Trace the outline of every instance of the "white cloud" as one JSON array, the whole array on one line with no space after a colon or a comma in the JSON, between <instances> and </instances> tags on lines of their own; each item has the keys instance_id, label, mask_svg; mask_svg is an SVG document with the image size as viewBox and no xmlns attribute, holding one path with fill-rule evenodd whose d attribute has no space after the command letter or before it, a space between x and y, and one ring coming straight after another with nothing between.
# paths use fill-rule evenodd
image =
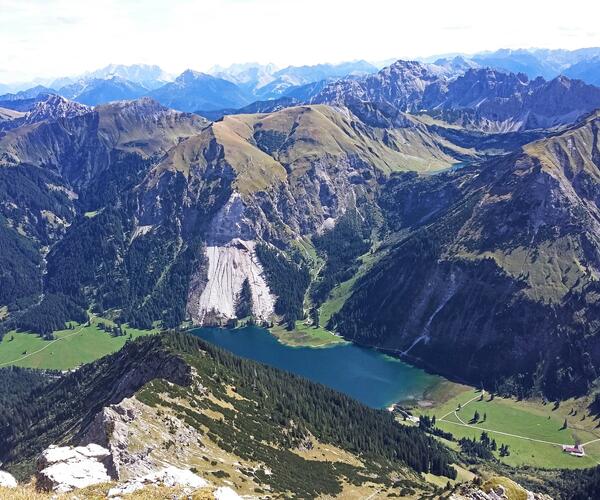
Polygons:
<instances>
[{"instance_id":1,"label":"white cloud","mask_svg":"<svg viewBox=\"0 0 600 500\"><path fill-rule=\"evenodd\" d=\"M461 52L526 47L573 48L600 45L600 30L597 23L600 4L588 0L544 1L505 0L502 4L471 0L423 0L416 2L399 0L105 0L0 0L0 64L11 76L2 75L3 81L31 79L36 76L52 77L78 73L111 63L155 63L174 73L190 67L204 71L215 64L252 61L273 62L279 65L342 61L361 58L379 60L395 57L414 57L438 53Z\"/></svg>"}]
</instances>

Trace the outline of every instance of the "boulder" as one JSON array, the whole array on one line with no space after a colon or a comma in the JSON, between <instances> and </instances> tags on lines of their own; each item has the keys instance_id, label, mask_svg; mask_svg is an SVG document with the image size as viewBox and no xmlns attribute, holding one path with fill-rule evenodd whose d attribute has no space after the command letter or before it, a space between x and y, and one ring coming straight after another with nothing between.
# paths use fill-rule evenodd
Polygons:
<instances>
[{"instance_id":1,"label":"boulder","mask_svg":"<svg viewBox=\"0 0 600 500\"><path fill-rule=\"evenodd\" d=\"M0 487L7 488L16 488L17 486L17 482L15 478L10 474L6 472L2 471L0 471Z\"/></svg>"},{"instance_id":2,"label":"boulder","mask_svg":"<svg viewBox=\"0 0 600 500\"><path fill-rule=\"evenodd\" d=\"M110 489L108 493L108 497L117 497L123 495L127 495L151 485L157 486L178 487L191 490L192 491L210 485L207 481L189 470L181 469L173 466L169 466L160 470L138 478L133 479Z\"/></svg>"},{"instance_id":3,"label":"boulder","mask_svg":"<svg viewBox=\"0 0 600 500\"><path fill-rule=\"evenodd\" d=\"M36 474L38 487L43 490L63 493L97 484L109 482L113 479L109 474L111 458L110 451L96 444L89 444L88 446L72 447L65 447L51 446L42 453L38 460L38 470Z\"/></svg>"}]
</instances>

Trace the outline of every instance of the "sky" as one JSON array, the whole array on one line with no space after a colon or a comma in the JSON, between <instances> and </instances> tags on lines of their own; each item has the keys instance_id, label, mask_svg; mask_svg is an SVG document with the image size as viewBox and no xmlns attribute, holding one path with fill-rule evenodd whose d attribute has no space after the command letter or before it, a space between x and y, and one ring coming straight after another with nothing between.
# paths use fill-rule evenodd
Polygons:
<instances>
[{"instance_id":1,"label":"sky","mask_svg":"<svg viewBox=\"0 0 600 500\"><path fill-rule=\"evenodd\" d=\"M535 47L572 49L600 45L600 2L593 0L504 0L500 3L481 0L119 0L0 0L0 84L81 74L111 64L157 64L175 75L188 68L204 71L217 64L222 66L242 62L274 63L280 66L337 62L360 59L379 61L395 58L413 58L446 53L470 53L501 48L528 48Z\"/></svg>"}]
</instances>

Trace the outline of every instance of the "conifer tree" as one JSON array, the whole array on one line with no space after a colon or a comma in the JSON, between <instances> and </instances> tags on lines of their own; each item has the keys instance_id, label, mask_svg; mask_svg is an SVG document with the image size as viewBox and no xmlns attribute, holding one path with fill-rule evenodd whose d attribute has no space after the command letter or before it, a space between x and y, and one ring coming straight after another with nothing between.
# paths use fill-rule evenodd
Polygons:
<instances>
[{"instance_id":1,"label":"conifer tree","mask_svg":"<svg viewBox=\"0 0 600 500\"><path fill-rule=\"evenodd\" d=\"M250 284L248 278L243 281L241 289L237 297L235 308L235 313L238 318L242 318L252 316L253 306L252 292Z\"/></svg>"}]
</instances>

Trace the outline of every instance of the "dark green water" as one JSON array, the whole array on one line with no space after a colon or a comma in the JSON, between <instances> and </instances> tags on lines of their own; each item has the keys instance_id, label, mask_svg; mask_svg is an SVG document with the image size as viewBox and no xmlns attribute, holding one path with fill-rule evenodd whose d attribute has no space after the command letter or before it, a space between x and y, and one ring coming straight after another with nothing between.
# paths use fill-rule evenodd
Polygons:
<instances>
[{"instance_id":1,"label":"dark green water","mask_svg":"<svg viewBox=\"0 0 600 500\"><path fill-rule=\"evenodd\" d=\"M322 348L292 347L282 344L266 330L255 326L233 330L210 328L194 329L192 333L237 355L270 365L297 374L335 389L363 402L370 407L383 408L401 400L416 399L420 398L426 390L438 383L441 379L384 354L348 343Z\"/></svg>"}]
</instances>

